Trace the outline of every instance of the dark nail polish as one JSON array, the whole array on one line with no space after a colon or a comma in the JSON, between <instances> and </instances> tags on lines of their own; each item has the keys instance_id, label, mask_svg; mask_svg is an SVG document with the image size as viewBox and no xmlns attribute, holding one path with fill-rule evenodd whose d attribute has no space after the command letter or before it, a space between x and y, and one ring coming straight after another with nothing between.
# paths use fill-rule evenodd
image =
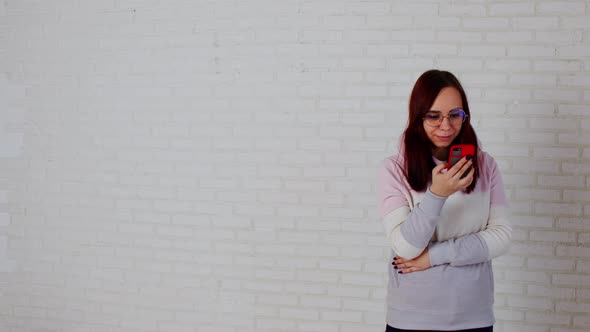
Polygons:
<instances>
[{"instance_id":1,"label":"dark nail polish","mask_svg":"<svg viewBox=\"0 0 590 332\"><path fill-rule=\"evenodd\" d=\"M470 160L474 158L470 155L467 155L466 158L468 160Z\"/></svg>"},{"instance_id":2,"label":"dark nail polish","mask_svg":"<svg viewBox=\"0 0 590 332\"><path fill-rule=\"evenodd\" d=\"M398 270L396 269L398 269L397 265L394 265L394 269Z\"/></svg>"},{"instance_id":3,"label":"dark nail polish","mask_svg":"<svg viewBox=\"0 0 590 332\"><path fill-rule=\"evenodd\" d=\"M398 271L398 274L403 274L403 272L402 271Z\"/></svg>"}]
</instances>

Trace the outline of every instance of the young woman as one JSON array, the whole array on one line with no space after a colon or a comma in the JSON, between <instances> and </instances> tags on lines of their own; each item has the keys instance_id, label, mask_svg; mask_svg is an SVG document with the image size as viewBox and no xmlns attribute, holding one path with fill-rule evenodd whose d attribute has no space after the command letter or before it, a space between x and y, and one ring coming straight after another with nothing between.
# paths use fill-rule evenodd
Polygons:
<instances>
[{"instance_id":1,"label":"young woman","mask_svg":"<svg viewBox=\"0 0 590 332\"><path fill-rule=\"evenodd\" d=\"M379 176L380 214L392 252L387 295L387 331L492 331L495 320L493 311L494 285L491 260L508 250L512 230L506 217L507 204L501 174L493 158L479 148L477 137L470 123L470 112L465 92L455 76L447 71L431 70L422 74L416 82L410 97L408 125L403 135L399 153L384 160ZM475 158L463 158L450 169L447 161L450 147L456 144L472 144L475 148Z\"/></svg>"}]
</instances>

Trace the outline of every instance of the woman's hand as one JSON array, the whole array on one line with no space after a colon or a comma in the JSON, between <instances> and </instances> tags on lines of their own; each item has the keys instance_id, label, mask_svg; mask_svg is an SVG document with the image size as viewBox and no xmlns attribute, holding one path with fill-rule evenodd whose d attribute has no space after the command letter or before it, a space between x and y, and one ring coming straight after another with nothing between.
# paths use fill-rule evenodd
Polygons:
<instances>
[{"instance_id":1,"label":"woman's hand","mask_svg":"<svg viewBox=\"0 0 590 332\"><path fill-rule=\"evenodd\" d=\"M447 197L458 191L466 189L470 185L473 180L474 168L472 167L473 161L463 158L444 173L442 172L445 168L447 164L445 163L438 165L432 170L432 183L430 190L433 194L444 197ZM464 178L460 177L467 172L468 172Z\"/></svg>"},{"instance_id":2,"label":"woman's hand","mask_svg":"<svg viewBox=\"0 0 590 332\"><path fill-rule=\"evenodd\" d=\"M428 251L427 247L419 256L411 260L407 260L399 256L395 256L393 263L395 269L399 270L399 273L405 274L420 271L427 269L431 267Z\"/></svg>"}]
</instances>

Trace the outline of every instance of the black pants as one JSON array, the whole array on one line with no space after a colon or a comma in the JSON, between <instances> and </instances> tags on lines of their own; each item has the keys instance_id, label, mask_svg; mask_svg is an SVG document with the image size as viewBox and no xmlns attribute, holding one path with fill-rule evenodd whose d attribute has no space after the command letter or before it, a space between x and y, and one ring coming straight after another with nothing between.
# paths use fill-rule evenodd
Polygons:
<instances>
[{"instance_id":1,"label":"black pants","mask_svg":"<svg viewBox=\"0 0 590 332\"><path fill-rule=\"evenodd\" d=\"M398 329L387 325L386 330L385 332L436 332L438 331L430 330L410 330ZM489 327L470 329L454 331L443 331L446 332L493 332L493 326L489 326Z\"/></svg>"}]
</instances>

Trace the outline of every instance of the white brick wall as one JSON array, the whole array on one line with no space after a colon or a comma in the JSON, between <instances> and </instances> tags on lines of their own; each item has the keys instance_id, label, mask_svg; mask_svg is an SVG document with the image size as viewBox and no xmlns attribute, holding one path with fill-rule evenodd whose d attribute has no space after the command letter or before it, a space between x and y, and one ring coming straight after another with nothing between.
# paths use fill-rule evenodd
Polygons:
<instances>
[{"instance_id":1,"label":"white brick wall","mask_svg":"<svg viewBox=\"0 0 590 332\"><path fill-rule=\"evenodd\" d=\"M409 91L419 74L432 67L451 70L464 82L483 147L495 156L503 171L514 214L515 240L510 253L495 262L497 289L497 332L583 332L590 327L590 1L376 1L356 0L334 1L160 1L156 0L76 1L0 1L0 98L2 102L0 130L0 330L10 332L49 331L170 332L325 331L334 332L383 331L387 251L380 224L376 221L375 172L380 160L392 152L405 123Z\"/></svg>"}]
</instances>

